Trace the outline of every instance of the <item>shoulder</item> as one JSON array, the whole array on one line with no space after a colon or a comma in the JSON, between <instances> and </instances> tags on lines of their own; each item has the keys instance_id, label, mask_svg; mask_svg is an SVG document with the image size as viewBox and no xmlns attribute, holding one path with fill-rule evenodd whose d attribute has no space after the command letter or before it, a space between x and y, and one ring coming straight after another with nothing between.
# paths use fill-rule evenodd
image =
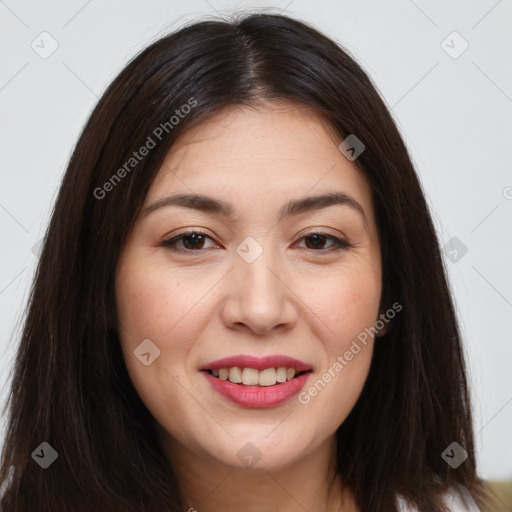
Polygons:
<instances>
[{"instance_id":1,"label":"shoulder","mask_svg":"<svg viewBox=\"0 0 512 512\"><path fill-rule=\"evenodd\" d=\"M443 497L444 502L450 512L482 512L480 510L466 489L461 487L453 487ZM411 506L400 496L398 496L398 508L399 512L419 512L417 508Z\"/></svg>"},{"instance_id":2,"label":"shoulder","mask_svg":"<svg viewBox=\"0 0 512 512\"><path fill-rule=\"evenodd\" d=\"M469 493L465 488L459 487L458 489L454 489L445 495L445 501L451 512L481 512Z\"/></svg>"}]
</instances>

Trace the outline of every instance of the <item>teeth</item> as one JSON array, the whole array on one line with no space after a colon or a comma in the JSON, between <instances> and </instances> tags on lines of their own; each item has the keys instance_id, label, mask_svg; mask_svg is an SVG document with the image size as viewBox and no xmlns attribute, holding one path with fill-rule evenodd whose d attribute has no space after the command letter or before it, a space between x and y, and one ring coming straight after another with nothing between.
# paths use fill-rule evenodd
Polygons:
<instances>
[{"instance_id":1,"label":"teeth","mask_svg":"<svg viewBox=\"0 0 512 512\"><path fill-rule=\"evenodd\" d=\"M271 386L276 384L276 371L274 368L270 368L259 372L258 382L260 386Z\"/></svg>"},{"instance_id":2,"label":"teeth","mask_svg":"<svg viewBox=\"0 0 512 512\"><path fill-rule=\"evenodd\" d=\"M286 368L284 367L278 367L276 373L276 381L282 383L282 382L286 382Z\"/></svg>"},{"instance_id":3,"label":"teeth","mask_svg":"<svg viewBox=\"0 0 512 512\"><path fill-rule=\"evenodd\" d=\"M238 367L234 367L230 369L229 370L229 380L233 383L241 383L242 381L242 370Z\"/></svg>"},{"instance_id":4,"label":"teeth","mask_svg":"<svg viewBox=\"0 0 512 512\"><path fill-rule=\"evenodd\" d=\"M283 383L294 378L297 372L294 368L278 367L280 368L270 368L260 371L253 368L247 368L233 367L231 368L215 369L211 371L213 376L220 378L222 380L228 380L233 383L251 386L272 386L278 383Z\"/></svg>"},{"instance_id":5,"label":"teeth","mask_svg":"<svg viewBox=\"0 0 512 512\"><path fill-rule=\"evenodd\" d=\"M244 385L257 385L258 383L258 375L259 373L257 369L249 368L245 368L242 373L242 381Z\"/></svg>"}]
</instances>

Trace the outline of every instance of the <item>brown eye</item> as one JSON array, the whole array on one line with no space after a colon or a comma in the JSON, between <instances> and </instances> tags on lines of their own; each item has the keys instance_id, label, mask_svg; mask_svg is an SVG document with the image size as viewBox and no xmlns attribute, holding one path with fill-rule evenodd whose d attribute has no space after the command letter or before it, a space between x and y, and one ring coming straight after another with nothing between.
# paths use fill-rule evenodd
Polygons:
<instances>
[{"instance_id":1,"label":"brown eye","mask_svg":"<svg viewBox=\"0 0 512 512\"><path fill-rule=\"evenodd\" d=\"M198 249L202 249L205 242L205 238L203 234L193 233L182 238L183 246L187 249L191 250Z\"/></svg>"},{"instance_id":2,"label":"brown eye","mask_svg":"<svg viewBox=\"0 0 512 512\"><path fill-rule=\"evenodd\" d=\"M331 235L320 233L313 233L303 237L301 240L305 240L306 248L316 251L326 251L330 249L335 250L350 248L350 244ZM325 243L331 243L326 248Z\"/></svg>"},{"instance_id":3,"label":"brown eye","mask_svg":"<svg viewBox=\"0 0 512 512\"><path fill-rule=\"evenodd\" d=\"M197 252L205 249L205 243L209 240L214 241L204 233L195 231L180 234L168 240L163 241L162 245L172 250L181 251ZM219 246L215 244L215 248Z\"/></svg>"}]
</instances>

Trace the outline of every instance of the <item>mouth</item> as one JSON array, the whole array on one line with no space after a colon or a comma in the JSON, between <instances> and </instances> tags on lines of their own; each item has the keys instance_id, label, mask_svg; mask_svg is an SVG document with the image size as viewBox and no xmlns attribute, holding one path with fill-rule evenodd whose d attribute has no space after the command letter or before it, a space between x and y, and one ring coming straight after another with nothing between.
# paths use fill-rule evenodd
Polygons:
<instances>
[{"instance_id":1,"label":"mouth","mask_svg":"<svg viewBox=\"0 0 512 512\"><path fill-rule=\"evenodd\" d=\"M226 358L202 366L200 370L205 376L212 389L230 402L240 407L251 408L272 408L283 404L300 392L313 372L313 368L307 363L285 356L268 356L262 358L244 355Z\"/></svg>"},{"instance_id":2,"label":"mouth","mask_svg":"<svg viewBox=\"0 0 512 512\"><path fill-rule=\"evenodd\" d=\"M268 368L261 370L249 367L243 368L235 366L235 367L215 369L206 369L205 371L215 378L235 384L243 386L260 387L267 387L280 385L297 378L307 373L311 373L313 370L305 370L301 371L294 368L281 367L273 368Z\"/></svg>"}]
</instances>

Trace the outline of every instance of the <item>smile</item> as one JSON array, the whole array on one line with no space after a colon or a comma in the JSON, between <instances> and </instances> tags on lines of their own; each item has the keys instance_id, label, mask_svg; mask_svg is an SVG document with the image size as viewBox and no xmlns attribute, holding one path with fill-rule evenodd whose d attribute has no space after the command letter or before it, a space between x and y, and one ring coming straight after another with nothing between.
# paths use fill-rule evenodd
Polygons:
<instances>
[{"instance_id":1,"label":"smile","mask_svg":"<svg viewBox=\"0 0 512 512\"><path fill-rule=\"evenodd\" d=\"M269 356L261 358L250 356L236 356L223 359L204 365L200 369L207 379L214 391L238 406L248 408L269 408L281 405L300 392L312 372L311 365L287 356Z\"/></svg>"},{"instance_id":2,"label":"smile","mask_svg":"<svg viewBox=\"0 0 512 512\"><path fill-rule=\"evenodd\" d=\"M248 368L232 367L226 368L207 370L213 376L225 381L228 380L232 383L237 384L241 384L245 386L261 386L266 387L289 381L305 372L297 372L295 368L277 367L279 368L268 368L260 371L254 368Z\"/></svg>"}]
</instances>

